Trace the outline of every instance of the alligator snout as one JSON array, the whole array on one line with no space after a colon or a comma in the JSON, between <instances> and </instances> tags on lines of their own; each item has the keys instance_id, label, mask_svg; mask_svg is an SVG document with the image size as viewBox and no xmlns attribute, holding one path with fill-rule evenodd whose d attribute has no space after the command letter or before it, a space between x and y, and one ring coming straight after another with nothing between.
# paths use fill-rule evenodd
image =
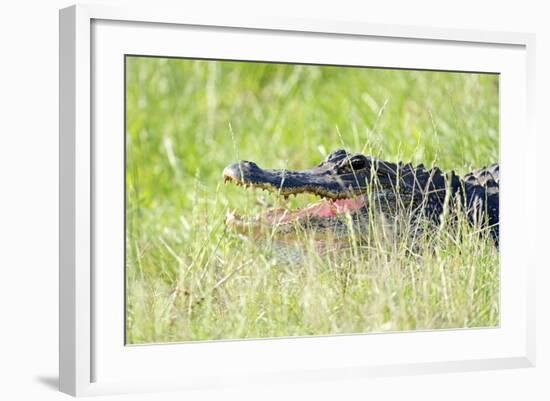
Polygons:
<instances>
[{"instance_id":1,"label":"alligator snout","mask_svg":"<svg viewBox=\"0 0 550 401\"><path fill-rule=\"evenodd\" d=\"M255 163L250 161L243 160L239 162L232 164L226 167L223 171L223 176L226 181L231 180L238 182L242 182L252 175L257 174L263 170Z\"/></svg>"}]
</instances>

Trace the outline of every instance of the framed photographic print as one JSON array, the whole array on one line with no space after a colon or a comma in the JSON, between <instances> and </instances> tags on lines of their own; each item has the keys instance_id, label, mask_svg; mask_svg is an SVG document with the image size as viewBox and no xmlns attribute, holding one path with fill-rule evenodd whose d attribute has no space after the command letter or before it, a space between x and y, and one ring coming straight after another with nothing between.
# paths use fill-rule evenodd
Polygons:
<instances>
[{"instance_id":1,"label":"framed photographic print","mask_svg":"<svg viewBox=\"0 0 550 401\"><path fill-rule=\"evenodd\" d=\"M116 9L100 6L73 6L60 12L60 387L63 392L79 395L285 382L533 366L535 353L532 237L535 212L522 188L534 183L527 171L535 164L531 113L533 109L533 37L525 34L468 31L341 22L255 19L235 21L141 9Z\"/></svg>"}]
</instances>

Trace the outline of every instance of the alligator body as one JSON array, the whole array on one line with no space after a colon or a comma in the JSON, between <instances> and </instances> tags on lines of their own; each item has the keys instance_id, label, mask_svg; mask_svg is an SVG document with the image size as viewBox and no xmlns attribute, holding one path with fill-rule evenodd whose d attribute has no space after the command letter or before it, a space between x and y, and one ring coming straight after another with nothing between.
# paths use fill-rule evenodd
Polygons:
<instances>
[{"instance_id":1,"label":"alligator body","mask_svg":"<svg viewBox=\"0 0 550 401\"><path fill-rule=\"evenodd\" d=\"M388 162L359 154L353 154L341 149L333 152L320 164L310 169L298 171L287 170L263 169L253 162L243 161L226 166L223 173L224 179L248 187L265 189L286 197L303 193L314 194L322 199L318 202L300 209L290 210L284 208L270 209L260 216L245 218L230 213L227 220L228 225L241 232L251 234L266 226L277 227L277 235L282 238L291 237L299 227L321 236L329 232L336 237L349 235L348 224L350 220L360 225L366 224L371 209L375 208L388 218L404 216L412 221L427 220L438 224L446 208L458 205L463 208L471 224L488 229L497 247L499 236L499 165L494 164L460 177L453 172L445 173L436 167L428 169L421 165Z\"/></svg>"}]
</instances>

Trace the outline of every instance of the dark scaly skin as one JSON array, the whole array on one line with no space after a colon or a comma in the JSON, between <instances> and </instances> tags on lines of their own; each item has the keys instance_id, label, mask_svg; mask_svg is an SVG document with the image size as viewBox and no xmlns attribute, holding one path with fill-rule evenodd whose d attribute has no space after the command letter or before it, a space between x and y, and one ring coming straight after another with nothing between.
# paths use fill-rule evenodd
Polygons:
<instances>
[{"instance_id":1,"label":"dark scaly skin","mask_svg":"<svg viewBox=\"0 0 550 401\"><path fill-rule=\"evenodd\" d=\"M492 237L497 247L499 243L499 164L495 163L467 174L463 178L466 203L470 208L468 215L470 221L474 223L479 221L490 227Z\"/></svg>"},{"instance_id":2,"label":"dark scaly skin","mask_svg":"<svg viewBox=\"0 0 550 401\"><path fill-rule=\"evenodd\" d=\"M406 211L413 222L422 218L438 223L446 202L452 206L459 201L466 211L469 221L477 226L489 227L492 238L498 248L499 230L499 166L495 164L472 172L461 178L453 172L444 173L437 167L427 169L422 165L415 166L411 164L393 163L358 154L352 154L341 149L331 153L321 164L310 169L302 171L262 169L255 162L243 161L229 165L224 170L224 179L241 185L266 189L284 196L302 193L310 193L329 200L350 199L362 196L365 200L365 206L353 212L352 217L358 223L363 225L368 215L368 208L374 206L389 218L396 217L399 211ZM299 220L300 226L306 229L324 233L329 230L333 233L345 235L347 230L341 216L329 217L310 216ZM295 224L282 224L278 229L281 238L295 230Z\"/></svg>"}]
</instances>

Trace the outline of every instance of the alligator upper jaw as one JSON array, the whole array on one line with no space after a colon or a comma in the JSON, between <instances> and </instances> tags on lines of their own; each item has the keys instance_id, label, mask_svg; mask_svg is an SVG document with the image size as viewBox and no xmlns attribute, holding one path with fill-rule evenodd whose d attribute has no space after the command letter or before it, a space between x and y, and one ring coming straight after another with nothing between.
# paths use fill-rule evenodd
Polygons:
<instances>
[{"instance_id":1,"label":"alligator upper jaw","mask_svg":"<svg viewBox=\"0 0 550 401\"><path fill-rule=\"evenodd\" d=\"M227 166L223 172L223 177L226 182L230 181L236 184L248 187L265 189L285 197L302 193L314 194L320 197L334 200L341 199L349 199L363 194L366 189L367 175L358 173L343 175L332 174L329 168L321 166L312 169L300 171L268 169L263 169L253 162L243 161Z\"/></svg>"}]
</instances>

